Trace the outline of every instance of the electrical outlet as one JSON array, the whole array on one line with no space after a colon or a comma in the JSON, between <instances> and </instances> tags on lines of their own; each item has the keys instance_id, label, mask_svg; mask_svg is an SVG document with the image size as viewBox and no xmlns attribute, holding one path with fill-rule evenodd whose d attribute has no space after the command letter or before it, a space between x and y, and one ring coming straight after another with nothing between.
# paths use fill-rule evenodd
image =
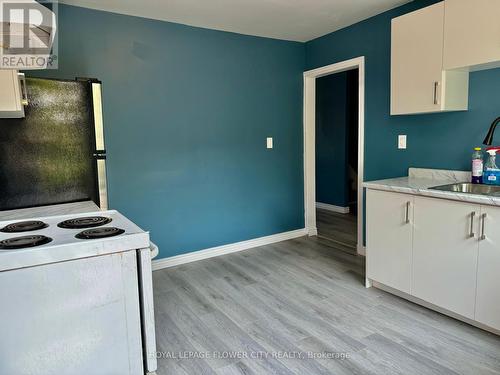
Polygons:
<instances>
[{"instance_id":1,"label":"electrical outlet","mask_svg":"<svg viewBox=\"0 0 500 375\"><path fill-rule=\"evenodd\" d=\"M273 138L271 137L267 137L267 149L272 149L273 147Z\"/></svg>"},{"instance_id":2,"label":"electrical outlet","mask_svg":"<svg viewBox=\"0 0 500 375\"><path fill-rule=\"evenodd\" d=\"M405 135L399 135L398 138L398 149L406 149L407 147L407 136Z\"/></svg>"}]
</instances>

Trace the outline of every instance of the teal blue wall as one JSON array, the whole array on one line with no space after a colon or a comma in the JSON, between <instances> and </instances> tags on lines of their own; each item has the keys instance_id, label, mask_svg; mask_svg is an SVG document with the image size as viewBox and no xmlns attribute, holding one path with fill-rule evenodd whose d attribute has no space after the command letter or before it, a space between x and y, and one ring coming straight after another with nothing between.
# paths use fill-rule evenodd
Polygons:
<instances>
[{"instance_id":1,"label":"teal blue wall","mask_svg":"<svg viewBox=\"0 0 500 375\"><path fill-rule=\"evenodd\" d=\"M108 175L110 206L122 212L143 228L151 231L152 238L160 248L160 258L296 229L304 228L302 136L302 74L305 60L303 44L215 31L69 6L59 5L59 69L38 74L47 77L71 78L76 76L97 77L103 81L104 122L108 156ZM265 148L267 136L273 136L275 147L272 151Z\"/></svg>"},{"instance_id":2,"label":"teal blue wall","mask_svg":"<svg viewBox=\"0 0 500 375\"><path fill-rule=\"evenodd\" d=\"M322 77L316 80L316 201L333 205L344 207L348 206L347 157L347 72Z\"/></svg>"},{"instance_id":3,"label":"teal blue wall","mask_svg":"<svg viewBox=\"0 0 500 375\"><path fill-rule=\"evenodd\" d=\"M390 51L390 19L435 1L417 1L304 44L227 33L61 5L59 19L59 70L35 73L44 77L67 78L78 76L97 77L103 81L105 130L107 139L109 191L111 205L151 232L152 238L161 248L160 258L295 229L303 228L302 117L302 71L359 56L366 56L365 180L405 175L409 166L437 168L469 169L470 148L480 144L489 124L499 113L500 69L472 73L470 83L470 110L466 112L389 117ZM403 151L396 148L397 134L408 134L408 149ZM275 148L271 151L265 149L266 136L275 137Z\"/></svg>"},{"instance_id":4,"label":"teal blue wall","mask_svg":"<svg viewBox=\"0 0 500 375\"><path fill-rule=\"evenodd\" d=\"M310 69L360 56L366 56L365 137L365 179L369 180L406 175L409 166L468 170L470 166L470 155L473 147L481 144L490 124L500 113L500 69L471 73L470 78L470 102L468 111L427 115L401 116L391 117L389 114L390 104L390 27L392 18L438 1L416 1L307 43L306 48L306 67ZM397 134L408 134L408 150L397 150ZM496 141L500 145L500 133Z\"/></svg>"}]
</instances>

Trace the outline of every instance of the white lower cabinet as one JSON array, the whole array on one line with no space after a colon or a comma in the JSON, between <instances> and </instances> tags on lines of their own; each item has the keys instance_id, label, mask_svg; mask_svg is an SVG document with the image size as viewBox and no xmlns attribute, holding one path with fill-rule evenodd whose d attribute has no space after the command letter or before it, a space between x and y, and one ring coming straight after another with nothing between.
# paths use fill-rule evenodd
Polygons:
<instances>
[{"instance_id":1,"label":"white lower cabinet","mask_svg":"<svg viewBox=\"0 0 500 375\"><path fill-rule=\"evenodd\" d=\"M414 232L412 272L412 295L426 301L469 318L474 319L474 312L478 250L478 227L481 205L416 196L414 211Z\"/></svg>"},{"instance_id":2,"label":"white lower cabinet","mask_svg":"<svg viewBox=\"0 0 500 375\"><path fill-rule=\"evenodd\" d=\"M367 278L381 287L385 285L437 307L444 309L473 323L492 328L498 334L500 330L500 230L500 207L488 206L464 202L368 189L366 210L367 260Z\"/></svg>"},{"instance_id":3,"label":"white lower cabinet","mask_svg":"<svg viewBox=\"0 0 500 375\"><path fill-rule=\"evenodd\" d=\"M367 195L367 245L370 250L367 254L367 277L378 281L393 288L410 293L411 271L412 232L411 219L411 205L414 197L408 195L382 191L368 190Z\"/></svg>"},{"instance_id":4,"label":"white lower cabinet","mask_svg":"<svg viewBox=\"0 0 500 375\"><path fill-rule=\"evenodd\" d=\"M500 230L500 208L483 206L482 210L480 235L484 234L479 243L479 250L477 280L476 313L474 318L481 323L500 330Z\"/></svg>"}]
</instances>

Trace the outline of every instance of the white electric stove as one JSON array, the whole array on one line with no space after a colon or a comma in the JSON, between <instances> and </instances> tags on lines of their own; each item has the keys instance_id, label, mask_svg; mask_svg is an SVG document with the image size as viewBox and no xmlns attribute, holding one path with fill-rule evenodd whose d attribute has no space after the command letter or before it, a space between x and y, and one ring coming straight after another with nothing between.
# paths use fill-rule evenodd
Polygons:
<instances>
[{"instance_id":1,"label":"white electric stove","mask_svg":"<svg viewBox=\"0 0 500 375\"><path fill-rule=\"evenodd\" d=\"M151 257L156 255L157 249L150 241L148 232L144 231L117 211L111 210L59 216L53 216L0 222L0 312L0 374L123 374L138 375L156 371L156 354L151 267Z\"/></svg>"}]
</instances>

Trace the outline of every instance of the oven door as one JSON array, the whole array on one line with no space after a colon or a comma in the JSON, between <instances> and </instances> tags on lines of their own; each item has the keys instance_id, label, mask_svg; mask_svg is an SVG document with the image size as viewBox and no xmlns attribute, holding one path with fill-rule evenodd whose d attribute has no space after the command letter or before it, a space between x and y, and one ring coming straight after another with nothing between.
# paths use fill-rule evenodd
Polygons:
<instances>
[{"instance_id":1,"label":"oven door","mask_svg":"<svg viewBox=\"0 0 500 375\"><path fill-rule=\"evenodd\" d=\"M143 345L144 364L146 373L154 372L157 368L155 331L154 308L153 294L152 273L152 262L151 264L152 255L158 253L158 248L152 242L148 248L138 250L139 290L140 294L141 310L142 337Z\"/></svg>"}]
</instances>

